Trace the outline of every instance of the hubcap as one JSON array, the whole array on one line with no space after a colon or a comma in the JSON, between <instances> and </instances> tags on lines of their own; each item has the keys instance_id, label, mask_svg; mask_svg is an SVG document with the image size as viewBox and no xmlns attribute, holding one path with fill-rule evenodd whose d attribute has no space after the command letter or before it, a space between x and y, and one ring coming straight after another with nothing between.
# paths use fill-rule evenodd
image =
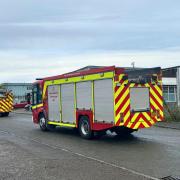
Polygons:
<instances>
[{"instance_id":1,"label":"hubcap","mask_svg":"<svg viewBox=\"0 0 180 180\"><path fill-rule=\"evenodd\" d=\"M89 126L88 122L84 121L83 121L81 126L81 130L84 135L87 135L89 132Z\"/></svg>"},{"instance_id":2,"label":"hubcap","mask_svg":"<svg viewBox=\"0 0 180 180\"><path fill-rule=\"evenodd\" d=\"M45 118L43 117L41 118L40 119L40 126L43 127L45 126Z\"/></svg>"}]
</instances>

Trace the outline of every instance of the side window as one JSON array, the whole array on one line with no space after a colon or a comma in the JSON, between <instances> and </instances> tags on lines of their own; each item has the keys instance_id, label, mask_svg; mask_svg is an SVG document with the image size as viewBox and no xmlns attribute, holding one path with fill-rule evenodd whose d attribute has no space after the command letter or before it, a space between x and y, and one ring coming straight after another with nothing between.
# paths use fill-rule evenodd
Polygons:
<instances>
[{"instance_id":1,"label":"side window","mask_svg":"<svg viewBox=\"0 0 180 180\"><path fill-rule=\"evenodd\" d=\"M38 84L38 92L37 96L38 104L42 103L42 90Z\"/></svg>"},{"instance_id":2,"label":"side window","mask_svg":"<svg viewBox=\"0 0 180 180\"><path fill-rule=\"evenodd\" d=\"M32 104L35 105L37 104L37 85L34 85L32 91Z\"/></svg>"}]
</instances>

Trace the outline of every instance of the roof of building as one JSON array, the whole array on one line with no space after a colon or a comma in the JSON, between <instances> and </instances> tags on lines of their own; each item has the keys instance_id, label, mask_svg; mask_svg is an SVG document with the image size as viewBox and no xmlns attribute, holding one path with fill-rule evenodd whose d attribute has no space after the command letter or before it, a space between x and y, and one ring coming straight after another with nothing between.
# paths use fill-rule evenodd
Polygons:
<instances>
[{"instance_id":1,"label":"roof of building","mask_svg":"<svg viewBox=\"0 0 180 180\"><path fill-rule=\"evenodd\" d=\"M163 78L164 77L176 77L177 75L177 69L180 68L180 66L173 66L175 67L171 67L162 69Z\"/></svg>"},{"instance_id":2,"label":"roof of building","mask_svg":"<svg viewBox=\"0 0 180 180\"><path fill-rule=\"evenodd\" d=\"M32 83L1 83L0 86L28 86L32 85Z\"/></svg>"},{"instance_id":3,"label":"roof of building","mask_svg":"<svg viewBox=\"0 0 180 180\"><path fill-rule=\"evenodd\" d=\"M164 71L174 69L180 68L180 66L172 66L174 67L163 68L162 70Z\"/></svg>"}]
</instances>

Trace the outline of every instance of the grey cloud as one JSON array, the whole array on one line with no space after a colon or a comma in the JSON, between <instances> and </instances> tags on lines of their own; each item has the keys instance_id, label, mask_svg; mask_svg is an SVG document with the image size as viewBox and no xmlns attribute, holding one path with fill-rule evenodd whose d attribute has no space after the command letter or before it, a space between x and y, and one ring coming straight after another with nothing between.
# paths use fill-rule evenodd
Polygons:
<instances>
[{"instance_id":1,"label":"grey cloud","mask_svg":"<svg viewBox=\"0 0 180 180\"><path fill-rule=\"evenodd\" d=\"M180 47L180 14L179 10L180 4L179 0L124 0L113 0L109 1L105 0L36 0L7 0L0 2L0 53L10 54L14 55L6 58L1 55L0 61L7 66L9 62L15 62L14 66L10 66L10 72L15 66L17 78L21 75L17 73L19 72L26 74L25 70L34 76L36 70L41 69L41 65L35 62L39 60L47 64L49 68L54 69L54 64L66 61L60 57L81 54L100 53L105 54L112 51L120 52L124 50L129 51L155 51L163 49L172 49L176 47ZM3 70L4 78L8 75ZM81 64L77 58L76 60L77 64ZM47 58L48 56L48 60L43 60Z\"/></svg>"}]
</instances>

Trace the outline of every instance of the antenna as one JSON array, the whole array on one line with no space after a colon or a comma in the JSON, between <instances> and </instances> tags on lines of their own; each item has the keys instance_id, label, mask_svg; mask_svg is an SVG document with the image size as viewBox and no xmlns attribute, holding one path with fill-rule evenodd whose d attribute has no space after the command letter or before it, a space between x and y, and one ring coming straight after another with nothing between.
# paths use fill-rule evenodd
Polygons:
<instances>
[{"instance_id":1,"label":"antenna","mask_svg":"<svg viewBox=\"0 0 180 180\"><path fill-rule=\"evenodd\" d=\"M131 64L134 70L135 66L135 64L134 60Z\"/></svg>"}]
</instances>

